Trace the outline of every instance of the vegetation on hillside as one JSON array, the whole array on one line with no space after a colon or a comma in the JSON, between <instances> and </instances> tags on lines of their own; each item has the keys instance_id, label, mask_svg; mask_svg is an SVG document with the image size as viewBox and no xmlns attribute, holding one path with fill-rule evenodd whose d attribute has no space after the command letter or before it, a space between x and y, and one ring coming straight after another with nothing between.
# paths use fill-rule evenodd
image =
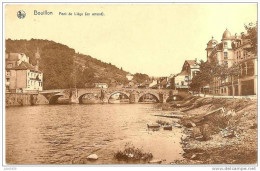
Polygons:
<instances>
[{"instance_id":1,"label":"vegetation on hillside","mask_svg":"<svg viewBox=\"0 0 260 171\"><path fill-rule=\"evenodd\" d=\"M126 77L127 72L109 63L109 64L96 59L88 55L78 54L80 53L75 53L75 50L67 46L53 41L45 40L34 39L28 40L15 40L7 39L6 42L6 52L17 53L24 53L30 57L30 61L34 66L36 63L35 55L38 47L41 56L39 69L44 73L44 89L52 89L78 87L78 88L89 87L93 87L94 83L101 82L107 83L111 86L129 83Z\"/></svg>"},{"instance_id":2,"label":"vegetation on hillside","mask_svg":"<svg viewBox=\"0 0 260 171\"><path fill-rule=\"evenodd\" d=\"M140 83L141 84L145 82L146 80L149 81L150 79L150 78L147 74L137 73L135 75L134 73L133 79L136 83Z\"/></svg>"}]
</instances>

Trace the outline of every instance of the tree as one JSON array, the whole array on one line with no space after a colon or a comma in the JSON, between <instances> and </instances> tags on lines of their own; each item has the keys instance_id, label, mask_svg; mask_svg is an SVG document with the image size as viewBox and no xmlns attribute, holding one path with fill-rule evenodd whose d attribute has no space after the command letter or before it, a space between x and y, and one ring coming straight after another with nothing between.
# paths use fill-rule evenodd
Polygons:
<instances>
[{"instance_id":1,"label":"tree","mask_svg":"<svg viewBox=\"0 0 260 171\"><path fill-rule=\"evenodd\" d=\"M233 66L228 69L228 76L230 76L232 85L232 91L234 87L233 88L234 84L234 79L239 77L241 72L240 73L241 69L240 67L236 62ZM234 95L234 93L232 92L233 97Z\"/></svg>"},{"instance_id":2,"label":"tree","mask_svg":"<svg viewBox=\"0 0 260 171\"><path fill-rule=\"evenodd\" d=\"M170 80L170 87L171 89L175 89L175 77L173 76Z\"/></svg>"},{"instance_id":3,"label":"tree","mask_svg":"<svg viewBox=\"0 0 260 171\"><path fill-rule=\"evenodd\" d=\"M194 76L190 85L192 91L200 91L202 87L205 94L204 87L206 86L210 84L212 83L210 82L214 81L214 78L218 77L225 78L227 73L227 66L218 64L217 60L212 59L211 62L206 61L205 63L202 59L200 62L200 71L195 77Z\"/></svg>"},{"instance_id":4,"label":"tree","mask_svg":"<svg viewBox=\"0 0 260 171\"><path fill-rule=\"evenodd\" d=\"M137 73L135 75L134 73L133 80L138 83L142 83L146 81L147 79L147 81L150 80L149 76L147 74Z\"/></svg>"},{"instance_id":5,"label":"tree","mask_svg":"<svg viewBox=\"0 0 260 171\"><path fill-rule=\"evenodd\" d=\"M244 25L245 28L247 32L247 35L244 35L243 33L243 38L250 39L251 46L252 47L247 50L253 53L256 54L257 54L257 40L258 42L257 38L258 32L257 21L256 23L252 23L252 22L247 25Z\"/></svg>"}]
</instances>

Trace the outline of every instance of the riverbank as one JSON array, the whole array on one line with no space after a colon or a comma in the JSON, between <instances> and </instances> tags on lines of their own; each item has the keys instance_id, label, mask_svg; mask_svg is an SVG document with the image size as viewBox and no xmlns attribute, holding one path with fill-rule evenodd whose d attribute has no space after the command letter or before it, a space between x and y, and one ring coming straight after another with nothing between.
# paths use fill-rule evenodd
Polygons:
<instances>
[{"instance_id":1,"label":"riverbank","mask_svg":"<svg viewBox=\"0 0 260 171\"><path fill-rule=\"evenodd\" d=\"M48 101L43 95L39 94L21 93L6 93L5 96L5 105L6 107L15 106L28 106L33 105L46 104L50 103Z\"/></svg>"},{"instance_id":2,"label":"riverbank","mask_svg":"<svg viewBox=\"0 0 260 171\"><path fill-rule=\"evenodd\" d=\"M184 160L175 160L172 164L257 164L257 100L237 99L224 99L212 98L190 97L184 101L166 106L169 110L170 107L176 113L182 113L183 117L179 122L184 128L184 132L186 136L182 140L182 146L185 153L183 154ZM208 112L212 111L218 109L216 112L209 114Z\"/></svg>"}]
</instances>

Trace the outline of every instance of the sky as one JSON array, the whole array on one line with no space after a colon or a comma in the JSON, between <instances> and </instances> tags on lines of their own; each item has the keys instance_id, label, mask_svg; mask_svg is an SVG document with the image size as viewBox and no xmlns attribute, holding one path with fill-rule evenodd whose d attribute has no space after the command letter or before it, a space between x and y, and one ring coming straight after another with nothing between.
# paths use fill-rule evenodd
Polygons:
<instances>
[{"instance_id":1,"label":"sky","mask_svg":"<svg viewBox=\"0 0 260 171\"><path fill-rule=\"evenodd\" d=\"M113 64L131 73L143 73L152 76L166 76L179 73L185 60L191 60L196 58L199 60L206 60L206 53L205 49L208 42L212 36L220 43L224 31L228 29L232 34L245 32L244 24L257 21L257 3L245 4L237 4L233 3L217 4L212 3L204 4L160 4L96 4L36 5L5 5L5 39L43 39L52 40L66 45L80 53L88 55L105 62ZM53 13L53 15L34 15L35 10L41 12L46 10ZM19 19L16 12L22 9L26 14L25 19ZM103 12L104 16L92 16L91 13L100 13ZM74 13L83 13L83 16L74 15ZM65 13L68 15L60 15L60 12ZM85 16L86 12L91 15ZM67 14L71 12L71 17Z\"/></svg>"}]
</instances>

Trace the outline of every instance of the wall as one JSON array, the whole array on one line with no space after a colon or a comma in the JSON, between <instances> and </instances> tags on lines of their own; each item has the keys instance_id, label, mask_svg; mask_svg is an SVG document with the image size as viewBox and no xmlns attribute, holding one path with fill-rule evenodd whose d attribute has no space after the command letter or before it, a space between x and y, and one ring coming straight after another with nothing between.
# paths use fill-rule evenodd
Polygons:
<instances>
[{"instance_id":1,"label":"wall","mask_svg":"<svg viewBox=\"0 0 260 171\"><path fill-rule=\"evenodd\" d=\"M16 89L16 71L14 70L10 70L10 84L9 88L12 89Z\"/></svg>"},{"instance_id":2,"label":"wall","mask_svg":"<svg viewBox=\"0 0 260 171\"><path fill-rule=\"evenodd\" d=\"M9 106L16 106L31 105L42 104L46 104L50 103L48 101L43 95L39 94L33 94L17 93L7 93L5 94L6 104L4 105Z\"/></svg>"},{"instance_id":3,"label":"wall","mask_svg":"<svg viewBox=\"0 0 260 171\"><path fill-rule=\"evenodd\" d=\"M181 86L184 86L183 88L188 88L187 85L188 87L188 83L189 82L185 81L185 75L179 75L175 77L175 84L176 88L181 88ZM182 82L183 80L184 84L185 85L182 85L181 81Z\"/></svg>"},{"instance_id":4,"label":"wall","mask_svg":"<svg viewBox=\"0 0 260 171\"><path fill-rule=\"evenodd\" d=\"M26 88L26 70L16 70L16 88Z\"/></svg>"},{"instance_id":5,"label":"wall","mask_svg":"<svg viewBox=\"0 0 260 171\"><path fill-rule=\"evenodd\" d=\"M43 87L43 74L41 73L40 72L27 70L26 77L27 86L25 90L26 91L42 91ZM35 78L37 78L38 76L39 80Z\"/></svg>"}]
</instances>

